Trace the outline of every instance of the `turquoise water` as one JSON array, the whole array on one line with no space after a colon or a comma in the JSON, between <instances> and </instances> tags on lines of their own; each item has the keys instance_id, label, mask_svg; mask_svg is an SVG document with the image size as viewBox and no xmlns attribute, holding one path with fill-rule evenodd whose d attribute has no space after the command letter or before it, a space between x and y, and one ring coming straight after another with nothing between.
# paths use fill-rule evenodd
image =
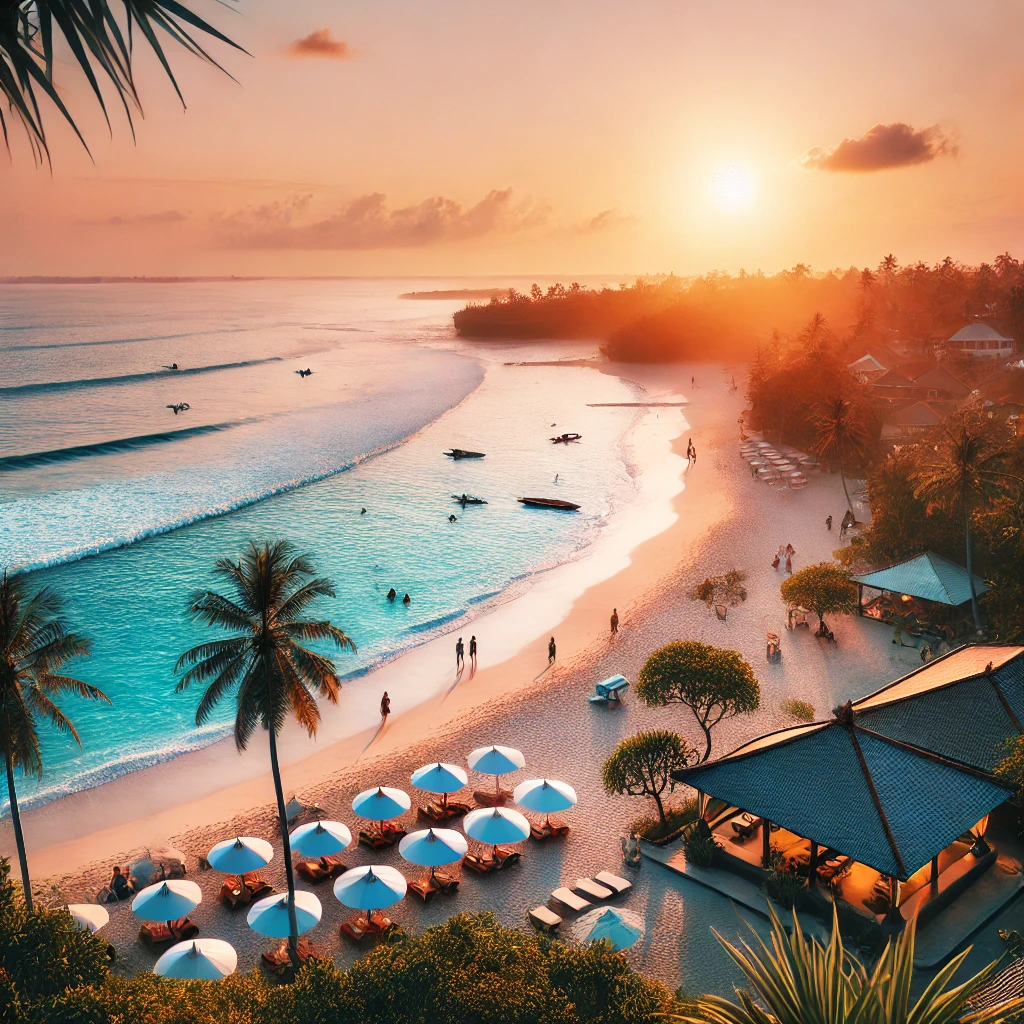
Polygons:
<instances>
[{"instance_id":1,"label":"turquoise water","mask_svg":"<svg viewBox=\"0 0 1024 1024\"><path fill-rule=\"evenodd\" d=\"M339 594L320 608L356 640L360 651L338 657L350 688L375 664L446 629L461 625L493 602L527 585L532 574L582 553L612 511L634 496L626 439L636 410L587 407L587 403L633 400L631 387L593 369L505 365L506 361L557 356L561 350L532 346L471 346L452 337L449 315L456 304L397 300L407 283L387 282L0 288L0 565L33 569L33 582L54 586L64 595L73 624L93 638L94 654L74 669L112 696L113 708L69 698L64 704L83 736L81 751L63 737L44 733L45 780L21 786L28 804L81 789L216 740L228 731L231 703L202 731L192 723L197 695L174 693L173 663L182 651L208 634L189 622L183 612L191 589L215 584L210 571L216 557L235 554L247 540L286 537L314 555L319 570L333 579ZM523 509L514 499L522 493L565 497L583 506L570 515ZM456 463L440 454L452 445L486 451L486 460ZM547 437L566 429L585 434L579 446L551 445ZM486 497L489 505L462 509L449 496L466 491ZM409 607L384 600L390 586L413 597ZM169 361L197 371L184 376L159 371ZM177 417L164 405L187 400L191 408ZM315 374L302 380L292 370L309 365Z\"/></svg>"}]
</instances>

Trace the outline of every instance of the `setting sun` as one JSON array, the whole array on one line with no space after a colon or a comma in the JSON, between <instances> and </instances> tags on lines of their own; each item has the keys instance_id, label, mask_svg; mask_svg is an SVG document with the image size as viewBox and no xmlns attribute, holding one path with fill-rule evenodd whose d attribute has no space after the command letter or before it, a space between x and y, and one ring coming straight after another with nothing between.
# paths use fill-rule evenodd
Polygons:
<instances>
[{"instance_id":1,"label":"setting sun","mask_svg":"<svg viewBox=\"0 0 1024 1024\"><path fill-rule=\"evenodd\" d=\"M709 196L713 205L726 212L740 212L748 209L753 205L755 194L755 185L753 176L747 168L737 164L729 164L718 169L712 177L709 190Z\"/></svg>"}]
</instances>

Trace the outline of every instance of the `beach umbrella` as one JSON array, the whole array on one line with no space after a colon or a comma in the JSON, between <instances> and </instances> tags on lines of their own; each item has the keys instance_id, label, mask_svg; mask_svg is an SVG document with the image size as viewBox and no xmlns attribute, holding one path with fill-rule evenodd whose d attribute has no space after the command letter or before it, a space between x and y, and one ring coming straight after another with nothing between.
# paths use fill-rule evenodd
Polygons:
<instances>
[{"instance_id":1,"label":"beach umbrella","mask_svg":"<svg viewBox=\"0 0 1024 1024\"><path fill-rule=\"evenodd\" d=\"M341 904L354 909L367 911L367 923L371 924L372 911L389 907L403 899L407 891L407 883L405 877L397 870L388 866L373 865L351 869L337 879L334 885L334 894Z\"/></svg>"},{"instance_id":2,"label":"beach umbrella","mask_svg":"<svg viewBox=\"0 0 1024 1024\"><path fill-rule=\"evenodd\" d=\"M170 879L146 887L136 895L132 902L132 910L141 920L161 922L177 920L187 914L203 901L200 888L195 882L179 879Z\"/></svg>"},{"instance_id":3,"label":"beach umbrella","mask_svg":"<svg viewBox=\"0 0 1024 1024\"><path fill-rule=\"evenodd\" d=\"M380 822L390 820L409 810L411 806L411 799L403 790L387 787L378 787L362 792L355 797L352 804L353 810L358 816Z\"/></svg>"},{"instance_id":4,"label":"beach umbrella","mask_svg":"<svg viewBox=\"0 0 1024 1024\"><path fill-rule=\"evenodd\" d=\"M466 838L456 830L440 828L432 828L414 832L404 837L399 844L399 852L404 859L412 864L431 868L431 877L434 877L436 867L458 862L468 851L468 844Z\"/></svg>"},{"instance_id":5,"label":"beach umbrella","mask_svg":"<svg viewBox=\"0 0 1024 1024\"><path fill-rule=\"evenodd\" d=\"M443 807L447 807L448 794L455 792L468 784L468 779L465 771L453 764L439 763L424 766L412 774L411 781L414 786L428 792L441 794Z\"/></svg>"},{"instance_id":6,"label":"beach umbrella","mask_svg":"<svg viewBox=\"0 0 1024 1024\"><path fill-rule=\"evenodd\" d=\"M207 856L207 861L214 870L227 874L241 875L267 867L273 856L273 850L270 843L260 838L239 837L217 843L210 850Z\"/></svg>"},{"instance_id":7,"label":"beach umbrella","mask_svg":"<svg viewBox=\"0 0 1024 1024\"><path fill-rule=\"evenodd\" d=\"M348 847L352 840L351 832L343 823L335 821L316 821L299 826L290 833L290 841L292 850L300 855L312 858L317 858L338 854Z\"/></svg>"},{"instance_id":8,"label":"beach umbrella","mask_svg":"<svg viewBox=\"0 0 1024 1024\"><path fill-rule=\"evenodd\" d=\"M288 894L284 893L274 895L261 899L251 906L247 914L247 923L255 932L269 937L286 938L290 936L290 929L288 909ZM312 893L298 889L295 893L295 910L297 926L297 934L302 934L314 928L320 921L322 914L322 907L318 898Z\"/></svg>"},{"instance_id":9,"label":"beach umbrella","mask_svg":"<svg viewBox=\"0 0 1024 1024\"><path fill-rule=\"evenodd\" d=\"M68 904L67 910L77 925L91 933L95 933L109 922L109 914L105 907L98 904Z\"/></svg>"},{"instance_id":10,"label":"beach umbrella","mask_svg":"<svg viewBox=\"0 0 1024 1024\"><path fill-rule=\"evenodd\" d=\"M641 936L644 930L642 920L635 914L622 910L610 908L602 908L590 912L579 918L573 929L573 935L579 942L588 943L603 940L609 942L614 950L618 951L632 946Z\"/></svg>"},{"instance_id":11,"label":"beach umbrella","mask_svg":"<svg viewBox=\"0 0 1024 1024\"><path fill-rule=\"evenodd\" d=\"M515 803L531 811L545 814L547 820L551 814L566 810L576 805L578 801L575 789L563 782L545 779L527 780L517 786L513 793Z\"/></svg>"},{"instance_id":12,"label":"beach umbrella","mask_svg":"<svg viewBox=\"0 0 1024 1024\"><path fill-rule=\"evenodd\" d=\"M493 846L521 842L530 836L530 823L524 816L515 810L499 807L483 808L472 811L465 817L463 826L466 834L479 841Z\"/></svg>"},{"instance_id":13,"label":"beach umbrella","mask_svg":"<svg viewBox=\"0 0 1024 1024\"><path fill-rule=\"evenodd\" d=\"M500 792L500 776L520 769L525 766L525 758L521 752L513 748L495 745L488 747L482 747L473 751L468 755L467 760L470 768L483 774L496 775L496 792Z\"/></svg>"},{"instance_id":14,"label":"beach umbrella","mask_svg":"<svg viewBox=\"0 0 1024 1024\"><path fill-rule=\"evenodd\" d=\"M237 966L237 955L233 947L225 941L212 938L198 938L177 943L161 955L153 969L154 973L165 977L183 980L219 980L233 973Z\"/></svg>"}]
</instances>

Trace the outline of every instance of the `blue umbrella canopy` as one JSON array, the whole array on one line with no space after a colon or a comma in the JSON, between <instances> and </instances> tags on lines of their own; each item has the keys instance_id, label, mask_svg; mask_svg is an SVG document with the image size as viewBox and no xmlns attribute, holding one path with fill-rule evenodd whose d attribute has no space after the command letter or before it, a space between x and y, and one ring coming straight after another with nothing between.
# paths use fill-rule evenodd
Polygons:
<instances>
[{"instance_id":1,"label":"blue umbrella canopy","mask_svg":"<svg viewBox=\"0 0 1024 1024\"><path fill-rule=\"evenodd\" d=\"M440 828L431 828L410 833L400 841L399 850L402 857L409 862L417 865L431 868L458 862L468 851L468 845L465 837L456 830Z\"/></svg>"},{"instance_id":2,"label":"blue umbrella canopy","mask_svg":"<svg viewBox=\"0 0 1024 1024\"><path fill-rule=\"evenodd\" d=\"M495 745L478 748L468 755L467 760L470 768L483 774L500 776L520 769L525 766L525 758L521 752L513 748Z\"/></svg>"},{"instance_id":3,"label":"blue umbrella canopy","mask_svg":"<svg viewBox=\"0 0 1024 1024\"><path fill-rule=\"evenodd\" d=\"M202 902L202 894L200 888L195 882L181 879L169 879L144 888L132 901L132 910L141 920L161 922L177 920L187 914Z\"/></svg>"},{"instance_id":4,"label":"blue umbrella canopy","mask_svg":"<svg viewBox=\"0 0 1024 1024\"><path fill-rule=\"evenodd\" d=\"M427 765L414 772L411 777L412 784L418 788L431 793L447 794L455 792L468 784L468 779L464 770L454 765L439 762L435 764Z\"/></svg>"},{"instance_id":5,"label":"blue umbrella canopy","mask_svg":"<svg viewBox=\"0 0 1024 1024\"><path fill-rule=\"evenodd\" d=\"M333 821L316 821L299 826L290 833L291 849L302 856L314 858L338 854L348 847L352 840L351 832L344 823Z\"/></svg>"},{"instance_id":6,"label":"blue umbrella canopy","mask_svg":"<svg viewBox=\"0 0 1024 1024\"><path fill-rule=\"evenodd\" d=\"M518 805L535 812L549 814L569 809L577 804L577 796L575 790L567 784L556 780L536 779L523 782L514 789L513 798Z\"/></svg>"},{"instance_id":7,"label":"blue umbrella canopy","mask_svg":"<svg viewBox=\"0 0 1024 1024\"><path fill-rule=\"evenodd\" d=\"M611 908L603 908L590 912L579 919L573 930L574 937L579 941L587 943L601 941L609 942L614 950L618 951L632 946L644 932L641 919L634 914Z\"/></svg>"},{"instance_id":8,"label":"blue umbrella canopy","mask_svg":"<svg viewBox=\"0 0 1024 1024\"><path fill-rule=\"evenodd\" d=\"M353 810L357 815L374 821L388 821L409 810L411 806L411 800L403 790L387 787L378 787L362 792L355 797L352 804Z\"/></svg>"},{"instance_id":9,"label":"blue umbrella canopy","mask_svg":"<svg viewBox=\"0 0 1024 1024\"><path fill-rule=\"evenodd\" d=\"M393 867L379 865L372 865L348 870L337 879L334 885L334 895L343 905L359 910L371 911L389 907L403 899L407 890L407 883L405 877Z\"/></svg>"},{"instance_id":10,"label":"blue umbrella canopy","mask_svg":"<svg viewBox=\"0 0 1024 1024\"><path fill-rule=\"evenodd\" d=\"M247 914L247 922L252 929L261 935L280 938L288 937L290 933L288 906L288 894L284 893L270 896L260 900L251 906ZM313 893L301 890L295 892L295 908L298 934L302 934L314 928L320 921L322 914L322 907L319 900Z\"/></svg>"},{"instance_id":11,"label":"blue umbrella canopy","mask_svg":"<svg viewBox=\"0 0 1024 1024\"><path fill-rule=\"evenodd\" d=\"M153 969L155 974L182 980L218 980L233 973L237 966L237 954L231 945L225 941L211 938L199 938L178 943L161 955Z\"/></svg>"},{"instance_id":12,"label":"blue umbrella canopy","mask_svg":"<svg viewBox=\"0 0 1024 1024\"><path fill-rule=\"evenodd\" d=\"M522 814L514 810L502 807L476 809L465 816L463 827L466 834L482 843L497 845L521 842L530 836L530 823Z\"/></svg>"},{"instance_id":13,"label":"blue umbrella canopy","mask_svg":"<svg viewBox=\"0 0 1024 1024\"><path fill-rule=\"evenodd\" d=\"M273 859L273 850L270 843L263 839L248 837L239 837L234 839L225 840L214 845L207 855L207 860L213 869L228 874L239 875L262 869Z\"/></svg>"}]
</instances>

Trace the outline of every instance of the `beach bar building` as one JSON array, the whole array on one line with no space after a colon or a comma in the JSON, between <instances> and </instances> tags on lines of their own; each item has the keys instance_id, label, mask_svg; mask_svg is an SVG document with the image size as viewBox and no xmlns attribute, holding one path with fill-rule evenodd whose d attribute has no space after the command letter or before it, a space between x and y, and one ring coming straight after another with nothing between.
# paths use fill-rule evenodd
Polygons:
<instances>
[{"instance_id":1,"label":"beach bar building","mask_svg":"<svg viewBox=\"0 0 1024 1024\"><path fill-rule=\"evenodd\" d=\"M1004 741L1024 731L1024 647L972 647L958 649L853 704L849 702L826 721L794 726L750 741L719 760L673 772L673 778L697 789L704 797L704 817L718 844L715 866L761 884L774 866L805 878L808 901L828 918L833 900L869 926L901 927L915 915L923 926L984 876L1000 858L999 843L1016 832L1016 811L1009 803L1013 788L992 774Z\"/></svg>"}]
</instances>

